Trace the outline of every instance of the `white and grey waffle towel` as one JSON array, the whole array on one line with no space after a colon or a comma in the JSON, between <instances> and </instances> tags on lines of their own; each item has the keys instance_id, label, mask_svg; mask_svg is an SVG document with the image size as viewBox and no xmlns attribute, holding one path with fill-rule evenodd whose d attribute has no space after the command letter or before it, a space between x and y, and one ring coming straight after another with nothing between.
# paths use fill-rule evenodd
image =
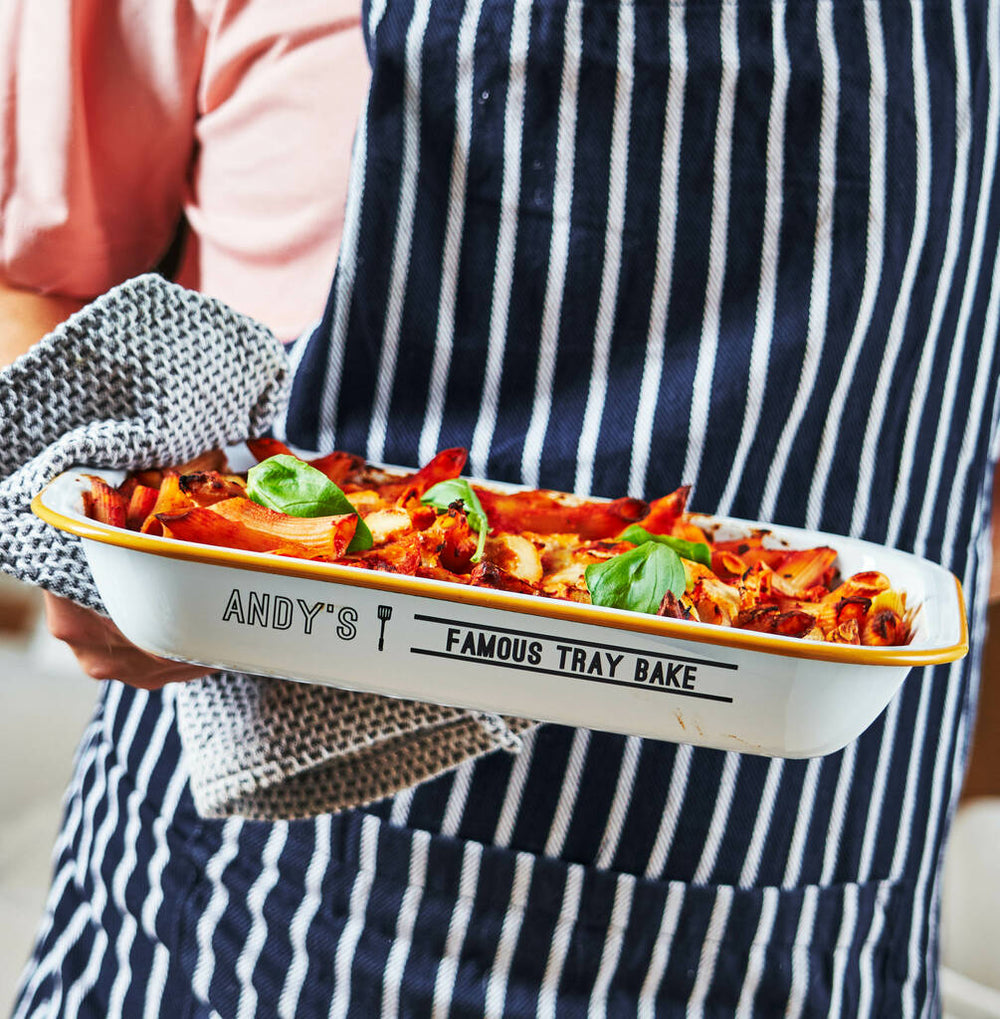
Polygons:
<instances>
[{"instance_id":1,"label":"white and grey waffle towel","mask_svg":"<svg viewBox=\"0 0 1000 1019\"><path fill-rule=\"evenodd\" d=\"M105 613L78 540L47 525L30 513L29 502L54 475L77 464L126 469L179 464L208 449L231 445L264 432L288 398L288 364L283 346L266 328L216 301L146 274L113 289L78 312L0 374L0 570ZM516 750L527 721L281 680L225 672L167 688L175 701L180 735L196 807L206 817L240 816L270 819L304 817L376 800L496 748Z\"/></svg>"}]
</instances>

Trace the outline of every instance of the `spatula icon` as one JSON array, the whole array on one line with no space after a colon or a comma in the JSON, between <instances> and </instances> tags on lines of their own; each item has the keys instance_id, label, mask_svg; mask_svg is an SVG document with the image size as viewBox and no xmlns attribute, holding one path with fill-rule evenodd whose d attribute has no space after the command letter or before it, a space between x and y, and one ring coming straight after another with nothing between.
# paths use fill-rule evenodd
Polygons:
<instances>
[{"instance_id":1,"label":"spatula icon","mask_svg":"<svg viewBox=\"0 0 1000 1019\"><path fill-rule=\"evenodd\" d=\"M378 616L380 623L380 633L378 643L378 650L381 651L384 649L384 634L386 622L391 618L392 612L392 606L379 604L377 608Z\"/></svg>"}]
</instances>

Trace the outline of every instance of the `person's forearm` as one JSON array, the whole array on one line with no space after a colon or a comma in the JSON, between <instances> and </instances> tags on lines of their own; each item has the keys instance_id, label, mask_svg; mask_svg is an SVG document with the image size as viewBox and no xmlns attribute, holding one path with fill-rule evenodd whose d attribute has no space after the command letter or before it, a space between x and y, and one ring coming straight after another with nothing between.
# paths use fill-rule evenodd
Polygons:
<instances>
[{"instance_id":1,"label":"person's forearm","mask_svg":"<svg viewBox=\"0 0 1000 1019\"><path fill-rule=\"evenodd\" d=\"M80 299L61 296L42 294L11 285L0 276L0 368L8 365L85 303Z\"/></svg>"}]
</instances>

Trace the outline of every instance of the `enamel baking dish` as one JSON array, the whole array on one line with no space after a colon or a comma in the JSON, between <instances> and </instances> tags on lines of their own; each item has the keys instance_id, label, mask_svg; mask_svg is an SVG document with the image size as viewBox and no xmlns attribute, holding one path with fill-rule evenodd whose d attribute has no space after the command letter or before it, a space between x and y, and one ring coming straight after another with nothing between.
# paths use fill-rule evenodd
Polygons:
<instances>
[{"instance_id":1,"label":"enamel baking dish","mask_svg":"<svg viewBox=\"0 0 1000 1019\"><path fill-rule=\"evenodd\" d=\"M155 655L216 667L727 750L797 759L836 752L863 732L883 710L912 667L952 661L966 654L968 641L963 595L958 580L942 567L900 551L825 533L718 518L693 518L725 539L766 525L775 542L798 548L828 545L838 550L840 575L879 569L917 610L912 643L902 647L874 648L822 643L557 600L155 537L101 524L83 515L84 474L100 474L117 484L123 475L83 468L60 475L33 501L34 512L54 527L79 536L111 618L131 641Z\"/></svg>"}]
</instances>

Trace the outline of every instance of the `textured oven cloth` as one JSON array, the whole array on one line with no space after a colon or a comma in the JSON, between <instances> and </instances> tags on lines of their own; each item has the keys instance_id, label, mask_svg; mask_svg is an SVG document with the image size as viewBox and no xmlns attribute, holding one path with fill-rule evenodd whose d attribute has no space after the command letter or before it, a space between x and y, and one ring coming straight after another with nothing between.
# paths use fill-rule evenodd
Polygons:
<instances>
[{"instance_id":1,"label":"textured oven cloth","mask_svg":"<svg viewBox=\"0 0 1000 1019\"><path fill-rule=\"evenodd\" d=\"M283 406L288 390L288 364L284 348L267 329L218 302L146 274L121 285L85 307L0 374L0 570L105 613L78 540L45 524L30 512L30 501L54 475L77 464L123 469L179 464L208 449L229 445L263 433ZM376 800L496 748L516 750L528 721L240 673L222 673L170 687L196 807L204 817L242 816L269 820L309 816Z\"/></svg>"}]
</instances>

